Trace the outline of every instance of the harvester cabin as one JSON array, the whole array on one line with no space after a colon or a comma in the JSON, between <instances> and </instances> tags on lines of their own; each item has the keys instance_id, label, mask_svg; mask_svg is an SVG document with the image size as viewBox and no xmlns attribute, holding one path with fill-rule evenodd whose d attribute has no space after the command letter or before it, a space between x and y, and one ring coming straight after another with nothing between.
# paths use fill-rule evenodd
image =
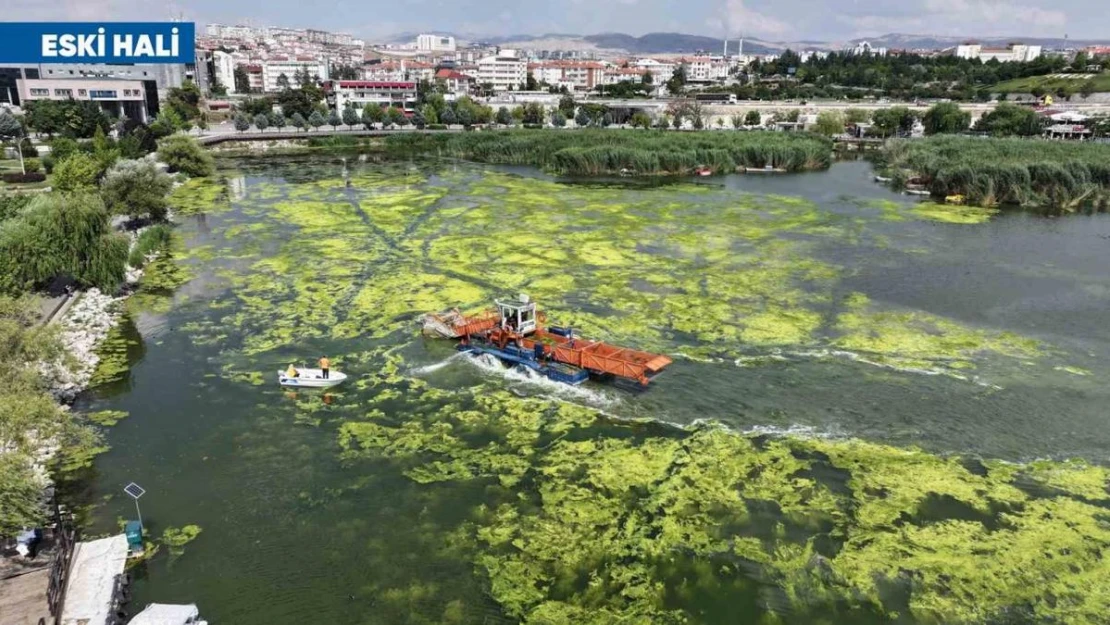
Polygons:
<instances>
[{"instance_id":1,"label":"harvester cabin","mask_svg":"<svg viewBox=\"0 0 1110 625\"><path fill-rule=\"evenodd\" d=\"M500 318L500 325L501 329L525 335L533 333L537 330L537 319L536 304L525 295L521 295L518 301L495 301Z\"/></svg>"}]
</instances>

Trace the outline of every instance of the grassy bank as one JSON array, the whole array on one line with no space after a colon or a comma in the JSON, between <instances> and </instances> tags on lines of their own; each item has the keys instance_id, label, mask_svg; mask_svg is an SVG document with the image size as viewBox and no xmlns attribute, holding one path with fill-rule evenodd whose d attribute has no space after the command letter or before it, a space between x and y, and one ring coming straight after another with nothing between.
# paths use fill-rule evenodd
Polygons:
<instances>
[{"instance_id":1,"label":"grassy bank","mask_svg":"<svg viewBox=\"0 0 1110 625\"><path fill-rule=\"evenodd\" d=\"M1110 92L1110 72L1103 72L1091 78L1061 78L1049 76L1034 76L1015 79L999 83L990 90L1000 93L1030 93L1033 89L1038 87L1049 93L1055 93L1058 88L1071 88L1078 94L1085 84L1090 83L1094 92ZM1083 97L1076 95L1075 98L1081 101Z\"/></svg>"},{"instance_id":2,"label":"grassy bank","mask_svg":"<svg viewBox=\"0 0 1110 625\"><path fill-rule=\"evenodd\" d=\"M641 175L688 174L700 167L708 167L717 172L731 172L738 168L771 166L791 171L807 171L827 168L831 161L832 147L830 141L816 136L761 132L741 133L687 133L663 131L617 130L560 131L556 130L503 131L447 134L399 134L385 139L386 152L398 154L433 154L489 163L531 165L564 175L599 175L616 174L624 170Z\"/></svg>"},{"instance_id":3,"label":"grassy bank","mask_svg":"<svg viewBox=\"0 0 1110 625\"><path fill-rule=\"evenodd\" d=\"M935 196L963 195L971 205L994 206L1003 204L1059 210L1074 210L1085 206L1105 211L1110 205L1110 145L1072 142L1057 142L1023 139L992 139L939 136L921 140L888 142L882 152L884 167L898 182L918 177Z\"/></svg>"}]
</instances>

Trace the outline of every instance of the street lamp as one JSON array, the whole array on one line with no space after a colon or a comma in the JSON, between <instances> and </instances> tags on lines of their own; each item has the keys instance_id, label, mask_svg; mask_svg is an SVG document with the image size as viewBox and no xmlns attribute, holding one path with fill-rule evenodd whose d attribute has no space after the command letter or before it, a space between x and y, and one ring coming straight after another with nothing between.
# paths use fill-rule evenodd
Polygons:
<instances>
[{"instance_id":1,"label":"street lamp","mask_svg":"<svg viewBox=\"0 0 1110 625\"><path fill-rule=\"evenodd\" d=\"M139 506L139 499L145 492L144 488L133 482L128 484L123 491L134 499L140 527L143 527L141 513Z\"/></svg>"}]
</instances>

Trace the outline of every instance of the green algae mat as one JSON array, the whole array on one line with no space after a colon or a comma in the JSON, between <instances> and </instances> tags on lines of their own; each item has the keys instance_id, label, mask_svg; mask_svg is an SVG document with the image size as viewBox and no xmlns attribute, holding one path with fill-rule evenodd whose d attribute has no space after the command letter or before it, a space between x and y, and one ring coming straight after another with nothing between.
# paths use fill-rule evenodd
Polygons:
<instances>
[{"instance_id":1,"label":"green algae mat","mask_svg":"<svg viewBox=\"0 0 1110 625\"><path fill-rule=\"evenodd\" d=\"M225 162L218 178L177 188L174 203L181 217L172 258L154 266L128 305L128 322L111 342L87 410L102 411L111 451L97 458L85 495L95 505L90 530L109 530L131 505L118 487L136 479L147 489L143 517L170 548L140 564L135 603L189 599L216 623L1100 623L1110 608L1110 501L1104 375L1110 368L1110 281L1100 269L1110 260L1110 219L1052 220L912 202L873 187L865 163L836 164L827 172L769 179L734 176L703 183L556 180L527 169L423 161L379 164L322 157ZM422 312L457 307L474 311L516 293L528 293L554 319L594 338L671 355L676 362L646 390L595 382L572 389L456 354L450 343L420 338L416 321ZM272 378L289 363L312 363L323 354L353 379L329 393L283 392Z\"/></svg>"}]
</instances>

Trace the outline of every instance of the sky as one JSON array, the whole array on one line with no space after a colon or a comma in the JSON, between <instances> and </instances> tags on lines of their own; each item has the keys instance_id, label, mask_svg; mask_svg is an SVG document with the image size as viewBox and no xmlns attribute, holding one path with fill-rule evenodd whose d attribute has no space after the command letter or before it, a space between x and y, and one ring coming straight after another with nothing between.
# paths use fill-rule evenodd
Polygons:
<instances>
[{"instance_id":1,"label":"sky","mask_svg":"<svg viewBox=\"0 0 1110 625\"><path fill-rule=\"evenodd\" d=\"M821 3L810 0L410 0L383 2L360 0L327 0L318 4L294 0L172 0L1 0L3 21L59 20L80 21L163 20L178 16L201 25L209 22L315 28L343 32L372 40L403 32L445 32L496 35L563 33L569 34L675 32L719 37L743 35L773 41L833 41L892 33L963 36L1070 37L1074 39L1110 39L1110 10L1105 9L1107 0L827 0Z\"/></svg>"}]
</instances>

